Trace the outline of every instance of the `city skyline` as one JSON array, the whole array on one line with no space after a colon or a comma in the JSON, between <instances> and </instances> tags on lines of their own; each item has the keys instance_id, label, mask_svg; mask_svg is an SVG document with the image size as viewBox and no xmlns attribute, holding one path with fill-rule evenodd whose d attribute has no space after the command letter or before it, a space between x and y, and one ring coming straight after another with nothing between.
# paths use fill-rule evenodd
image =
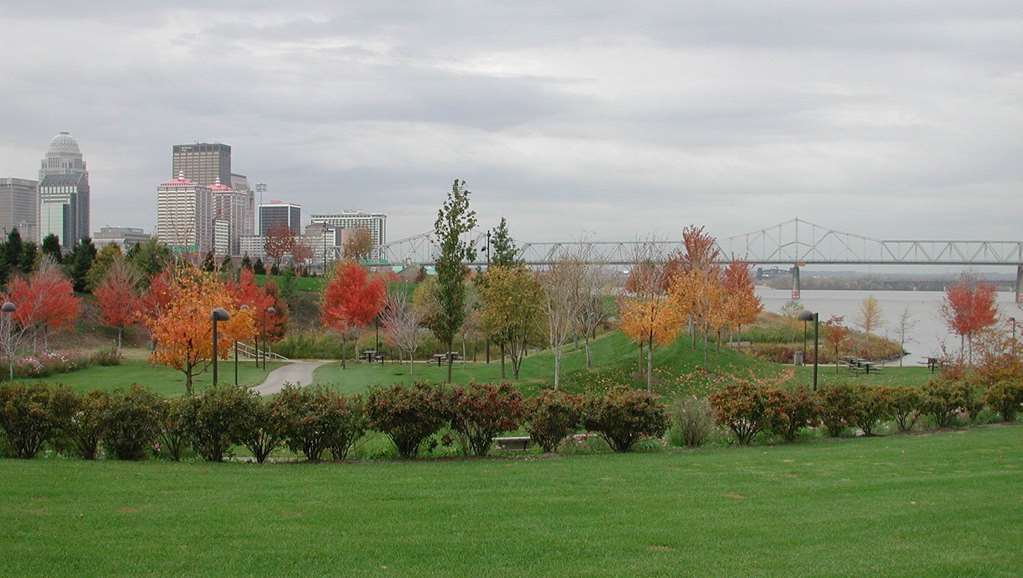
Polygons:
<instances>
[{"instance_id":1,"label":"city skyline","mask_svg":"<svg viewBox=\"0 0 1023 578\"><path fill-rule=\"evenodd\" d=\"M718 236L737 234L798 216L824 225L877 237L930 237L950 230L959 238L1015 239L1023 141L1019 63L1023 55L1023 24L1012 2L831 5L811 2L772 6L656 5L647 10L620 14L612 4L592 3L583 14L542 5L477 5L454 13L441 7L345 6L305 1L281 11L264 4L241 13L225 5L189 4L145 8L109 0L93 11L65 2L60 17L40 19L34 11L13 7L2 16L11 36L12 55L0 67L10 84L9 125L0 140L0 176L28 178L48 135L66 128L80 136L89 155L96 225L140 225L151 230L155 217L139 199L167 177L166 151L172 144L216 140L235 147L234 168L269 187L269 194L318 211L350 208L386 212L394 238L426 231L452 178L466 179L484 228L507 215L514 236L526 240L594 238L627 240L647 232L674 239L683 223L702 222ZM57 93L40 89L54 74L65 73L77 91ZM570 214L557 235L550 233L550 214ZM45 49L30 39L48 37Z\"/></svg>"}]
</instances>

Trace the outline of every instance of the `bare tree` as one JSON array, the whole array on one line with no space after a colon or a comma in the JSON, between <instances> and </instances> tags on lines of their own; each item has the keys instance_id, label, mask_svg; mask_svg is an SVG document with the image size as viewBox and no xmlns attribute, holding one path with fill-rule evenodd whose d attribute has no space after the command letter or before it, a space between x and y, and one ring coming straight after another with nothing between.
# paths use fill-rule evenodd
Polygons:
<instances>
[{"instance_id":1,"label":"bare tree","mask_svg":"<svg viewBox=\"0 0 1023 578\"><path fill-rule=\"evenodd\" d=\"M547 314L548 330L548 342L554 354L554 389L558 390L560 383L560 370L562 349L572 335L577 325L578 313L582 303L582 280L585 270L584 259L566 252L554 260L539 276L544 292L544 306Z\"/></svg>"},{"instance_id":2,"label":"bare tree","mask_svg":"<svg viewBox=\"0 0 1023 578\"><path fill-rule=\"evenodd\" d=\"M385 330L402 354L407 354L410 362L410 378L413 374L414 356L418 346L421 316L419 310L413 306L406 291L399 289L389 294L380 316L381 323Z\"/></svg>"},{"instance_id":3,"label":"bare tree","mask_svg":"<svg viewBox=\"0 0 1023 578\"><path fill-rule=\"evenodd\" d=\"M907 305L897 319L896 332L899 338L901 354L899 363L902 368L905 355L905 344L909 341L913 341L909 336L917 324L917 320L912 315Z\"/></svg>"},{"instance_id":4,"label":"bare tree","mask_svg":"<svg viewBox=\"0 0 1023 578\"><path fill-rule=\"evenodd\" d=\"M610 311L605 299L608 288L611 282L611 277L603 267L597 266L585 266L581 279L580 289L581 293L581 301L577 319L580 329L583 334L587 369L592 368L592 352L590 346L590 340L596 337L596 330L610 317Z\"/></svg>"}]
</instances>

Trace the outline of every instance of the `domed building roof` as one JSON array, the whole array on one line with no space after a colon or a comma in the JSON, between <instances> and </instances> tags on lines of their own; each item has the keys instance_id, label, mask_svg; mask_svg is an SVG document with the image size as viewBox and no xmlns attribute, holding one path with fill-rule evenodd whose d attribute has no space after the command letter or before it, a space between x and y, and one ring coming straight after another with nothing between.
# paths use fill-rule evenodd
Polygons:
<instances>
[{"instance_id":1,"label":"domed building roof","mask_svg":"<svg viewBox=\"0 0 1023 578\"><path fill-rule=\"evenodd\" d=\"M55 136L51 140L47 151L47 155L65 155L69 154L78 155L82 155L77 141L68 131L62 131Z\"/></svg>"}]
</instances>

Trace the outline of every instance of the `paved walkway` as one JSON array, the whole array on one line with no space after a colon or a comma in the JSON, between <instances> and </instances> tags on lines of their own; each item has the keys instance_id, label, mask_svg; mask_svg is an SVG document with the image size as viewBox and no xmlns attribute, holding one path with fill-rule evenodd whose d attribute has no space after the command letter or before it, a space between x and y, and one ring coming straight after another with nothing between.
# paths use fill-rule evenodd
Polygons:
<instances>
[{"instance_id":1,"label":"paved walkway","mask_svg":"<svg viewBox=\"0 0 1023 578\"><path fill-rule=\"evenodd\" d=\"M313 384L313 374L316 368L329 362L326 361L295 361L286 364L279 368L271 371L263 383L253 389L262 395L267 395L278 393L288 383L306 386Z\"/></svg>"}]
</instances>

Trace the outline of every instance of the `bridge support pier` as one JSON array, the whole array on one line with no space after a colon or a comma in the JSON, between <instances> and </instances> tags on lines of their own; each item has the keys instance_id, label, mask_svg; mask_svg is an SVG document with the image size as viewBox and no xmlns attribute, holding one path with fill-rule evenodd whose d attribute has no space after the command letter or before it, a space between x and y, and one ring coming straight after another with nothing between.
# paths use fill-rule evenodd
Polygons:
<instances>
[{"instance_id":1,"label":"bridge support pier","mask_svg":"<svg viewBox=\"0 0 1023 578\"><path fill-rule=\"evenodd\" d=\"M800 268L798 265L794 265L791 270L792 274L792 280L791 301L798 301L800 298Z\"/></svg>"},{"instance_id":2,"label":"bridge support pier","mask_svg":"<svg viewBox=\"0 0 1023 578\"><path fill-rule=\"evenodd\" d=\"M1023 264L1017 265L1017 274L1015 286L1015 300L1018 305L1023 305Z\"/></svg>"}]
</instances>

